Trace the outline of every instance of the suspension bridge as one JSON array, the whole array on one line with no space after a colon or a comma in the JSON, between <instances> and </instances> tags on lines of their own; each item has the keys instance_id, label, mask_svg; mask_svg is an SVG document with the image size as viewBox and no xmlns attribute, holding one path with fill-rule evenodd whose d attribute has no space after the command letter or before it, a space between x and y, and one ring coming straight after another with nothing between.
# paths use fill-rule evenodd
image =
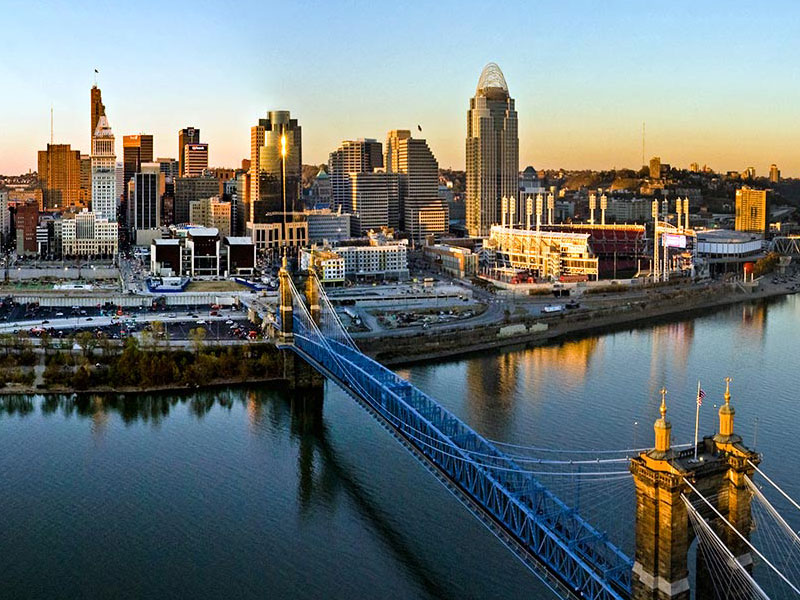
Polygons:
<instances>
[{"instance_id":1,"label":"suspension bridge","mask_svg":"<svg viewBox=\"0 0 800 600\"><path fill-rule=\"evenodd\" d=\"M333 308L312 266L301 295L285 264L280 271L279 304L270 325L277 347L290 352L345 391L387 430L532 572L558 598L657 600L690 598L688 558L691 543L696 538L695 598L800 598L800 538L767 495L774 495L790 509L800 511L800 505L760 470L760 456L745 447L733 429L734 414L728 389L720 416L720 432L694 444L673 448L663 393L660 419L655 422L656 447L599 451L553 449L510 444L485 438L418 388L359 351Z\"/></svg>"}]
</instances>

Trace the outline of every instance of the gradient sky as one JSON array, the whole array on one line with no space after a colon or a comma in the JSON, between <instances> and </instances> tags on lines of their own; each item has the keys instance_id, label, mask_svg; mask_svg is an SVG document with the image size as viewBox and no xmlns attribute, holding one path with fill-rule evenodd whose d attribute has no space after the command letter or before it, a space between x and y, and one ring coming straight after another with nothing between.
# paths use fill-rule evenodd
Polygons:
<instances>
[{"instance_id":1,"label":"gradient sky","mask_svg":"<svg viewBox=\"0 0 800 600\"><path fill-rule=\"evenodd\" d=\"M383 140L388 129L421 127L441 167L463 168L466 111L483 65L492 60L501 66L517 104L520 126L520 167L531 164L538 168L604 168L641 166L641 122L647 121L646 157L660 155L663 161L686 168L692 160L719 170L755 168L762 176L775 161L785 176L800 176L800 35L800 3L588 1L291 2L182 0L119 2L0 0L3 34L0 43L0 173L12 174L36 168L36 152L49 142L49 109L55 107L55 142L68 142L85 153L89 151L89 92L95 67L120 156L122 134L154 133L156 156L176 156L178 128L199 126L213 166L235 166L249 154L249 129L268 109L289 109L303 127L304 163L321 163L343 138L374 137Z\"/></svg>"}]
</instances>

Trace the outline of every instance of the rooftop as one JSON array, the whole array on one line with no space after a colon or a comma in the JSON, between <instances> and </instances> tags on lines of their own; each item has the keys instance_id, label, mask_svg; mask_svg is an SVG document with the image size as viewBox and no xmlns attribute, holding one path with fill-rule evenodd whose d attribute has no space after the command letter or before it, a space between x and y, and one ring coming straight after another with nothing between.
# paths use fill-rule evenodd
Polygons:
<instances>
[{"instance_id":1,"label":"rooftop","mask_svg":"<svg viewBox=\"0 0 800 600\"><path fill-rule=\"evenodd\" d=\"M697 234L698 241L716 243L744 243L756 240L761 240L763 236L749 232L720 229L698 231Z\"/></svg>"}]
</instances>

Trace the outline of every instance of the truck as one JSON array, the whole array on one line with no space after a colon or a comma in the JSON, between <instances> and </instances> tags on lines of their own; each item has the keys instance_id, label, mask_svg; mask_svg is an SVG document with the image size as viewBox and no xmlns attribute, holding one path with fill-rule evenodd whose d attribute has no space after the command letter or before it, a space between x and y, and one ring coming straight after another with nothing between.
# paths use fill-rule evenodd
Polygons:
<instances>
[{"instance_id":1,"label":"truck","mask_svg":"<svg viewBox=\"0 0 800 600\"><path fill-rule=\"evenodd\" d=\"M558 313L563 311L564 310L564 306L559 304L554 304L556 305L547 305L542 308L542 312L547 313Z\"/></svg>"}]
</instances>

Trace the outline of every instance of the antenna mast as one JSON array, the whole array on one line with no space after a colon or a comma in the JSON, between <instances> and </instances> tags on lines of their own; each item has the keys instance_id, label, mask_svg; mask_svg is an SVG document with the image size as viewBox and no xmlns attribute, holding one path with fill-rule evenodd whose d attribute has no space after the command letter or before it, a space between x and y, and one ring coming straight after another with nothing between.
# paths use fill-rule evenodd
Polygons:
<instances>
[{"instance_id":1,"label":"antenna mast","mask_svg":"<svg viewBox=\"0 0 800 600\"><path fill-rule=\"evenodd\" d=\"M642 166L646 165L645 160L645 123L643 120L642 127Z\"/></svg>"},{"instance_id":2,"label":"antenna mast","mask_svg":"<svg viewBox=\"0 0 800 600\"><path fill-rule=\"evenodd\" d=\"M50 120L50 131L51 135L50 136L50 142L51 146L54 142L53 127L53 106L51 103Z\"/></svg>"}]
</instances>

